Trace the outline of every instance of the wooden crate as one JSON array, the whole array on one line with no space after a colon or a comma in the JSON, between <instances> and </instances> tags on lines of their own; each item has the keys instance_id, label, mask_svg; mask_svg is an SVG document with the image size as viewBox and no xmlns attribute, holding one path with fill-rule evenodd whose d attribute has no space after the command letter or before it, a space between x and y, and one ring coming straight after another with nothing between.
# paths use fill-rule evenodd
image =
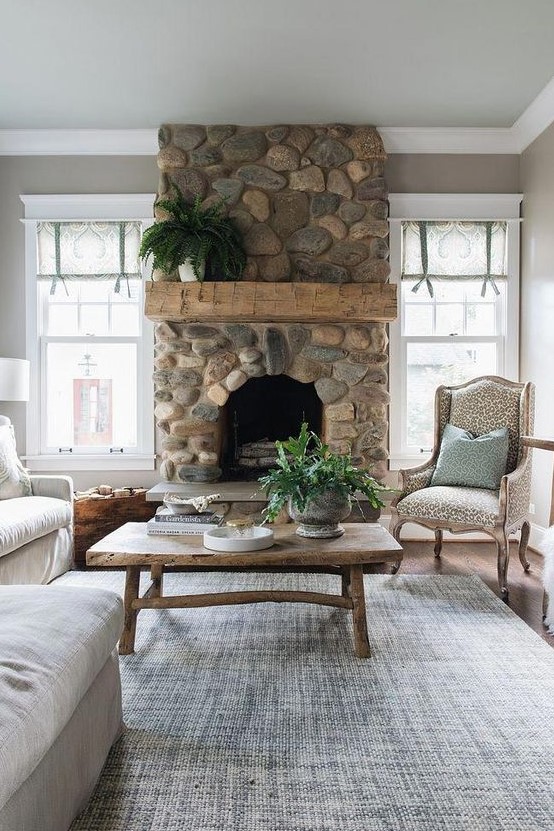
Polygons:
<instances>
[{"instance_id":1,"label":"wooden crate","mask_svg":"<svg viewBox=\"0 0 554 831\"><path fill-rule=\"evenodd\" d=\"M74 503L74 519L75 541L74 555L76 565L84 567L86 560L86 551L103 537L127 522L136 521L146 521L154 516L159 503L146 501L146 489L135 489L126 496L86 497L77 498Z\"/></svg>"}]
</instances>

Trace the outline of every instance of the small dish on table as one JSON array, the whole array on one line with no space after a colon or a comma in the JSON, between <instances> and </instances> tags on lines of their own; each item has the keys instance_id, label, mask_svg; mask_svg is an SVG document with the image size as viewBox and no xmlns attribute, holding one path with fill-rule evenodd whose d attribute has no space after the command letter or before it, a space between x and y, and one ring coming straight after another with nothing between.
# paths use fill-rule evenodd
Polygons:
<instances>
[{"instance_id":1,"label":"small dish on table","mask_svg":"<svg viewBox=\"0 0 554 831\"><path fill-rule=\"evenodd\" d=\"M274 542L274 533L272 529L262 526L253 526L248 528L248 534L238 533L236 527L226 525L203 533L203 545L210 550L228 552L244 552L262 550L271 547Z\"/></svg>"}]
</instances>

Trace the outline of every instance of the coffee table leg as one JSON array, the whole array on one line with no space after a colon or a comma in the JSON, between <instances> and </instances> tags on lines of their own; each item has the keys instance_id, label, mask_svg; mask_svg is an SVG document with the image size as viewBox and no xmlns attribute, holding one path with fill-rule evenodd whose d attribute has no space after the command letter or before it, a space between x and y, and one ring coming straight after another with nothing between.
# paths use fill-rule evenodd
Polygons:
<instances>
[{"instance_id":1,"label":"coffee table leg","mask_svg":"<svg viewBox=\"0 0 554 831\"><path fill-rule=\"evenodd\" d=\"M119 644L119 653L124 655L133 653L134 649L136 629L136 625L138 610L133 608L131 603L138 598L140 579L140 566L128 566L126 569L126 579L124 595L124 626L121 638Z\"/></svg>"},{"instance_id":2,"label":"coffee table leg","mask_svg":"<svg viewBox=\"0 0 554 831\"><path fill-rule=\"evenodd\" d=\"M363 659L371 655L368 637L365 600L363 577L363 567L360 565L352 565L350 568L350 589L353 605L352 615L353 619L354 643L356 656Z\"/></svg>"},{"instance_id":3,"label":"coffee table leg","mask_svg":"<svg viewBox=\"0 0 554 831\"><path fill-rule=\"evenodd\" d=\"M150 595L150 597L161 597L163 590L163 564L157 564L151 566L151 577L152 585Z\"/></svg>"},{"instance_id":4,"label":"coffee table leg","mask_svg":"<svg viewBox=\"0 0 554 831\"><path fill-rule=\"evenodd\" d=\"M346 598L350 598L350 566L343 566L341 578L342 582L342 596Z\"/></svg>"}]
</instances>

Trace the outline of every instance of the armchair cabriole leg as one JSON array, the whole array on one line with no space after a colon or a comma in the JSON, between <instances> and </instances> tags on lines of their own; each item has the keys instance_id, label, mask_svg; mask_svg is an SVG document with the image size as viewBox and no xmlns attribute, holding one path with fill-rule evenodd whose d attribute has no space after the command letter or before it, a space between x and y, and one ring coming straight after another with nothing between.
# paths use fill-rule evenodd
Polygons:
<instances>
[{"instance_id":1,"label":"armchair cabriole leg","mask_svg":"<svg viewBox=\"0 0 554 831\"><path fill-rule=\"evenodd\" d=\"M518 553L520 562L525 572L528 572L530 568L530 564L526 557L527 547L530 534L530 523L526 520L522 526Z\"/></svg>"},{"instance_id":2,"label":"armchair cabriole leg","mask_svg":"<svg viewBox=\"0 0 554 831\"><path fill-rule=\"evenodd\" d=\"M393 514L391 518L391 522L389 526L389 531L395 540L400 544L400 531L404 523L400 521L398 515ZM391 574L396 574L400 567L402 560L399 560L391 565Z\"/></svg>"},{"instance_id":3,"label":"armchair cabriole leg","mask_svg":"<svg viewBox=\"0 0 554 831\"><path fill-rule=\"evenodd\" d=\"M440 558L442 548L443 536L443 530L438 528L434 530L435 537L434 554L435 558Z\"/></svg>"},{"instance_id":4,"label":"armchair cabriole leg","mask_svg":"<svg viewBox=\"0 0 554 831\"><path fill-rule=\"evenodd\" d=\"M509 544L505 532L501 531L498 537L496 537L497 551L497 563L498 583L501 594L503 600L508 601L508 595L507 577L509 558Z\"/></svg>"}]
</instances>

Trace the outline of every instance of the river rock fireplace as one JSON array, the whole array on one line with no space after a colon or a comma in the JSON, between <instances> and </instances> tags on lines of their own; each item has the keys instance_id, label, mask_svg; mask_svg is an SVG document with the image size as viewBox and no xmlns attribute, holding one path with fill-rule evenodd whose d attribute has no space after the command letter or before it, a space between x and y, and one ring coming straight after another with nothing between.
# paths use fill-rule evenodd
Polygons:
<instances>
[{"instance_id":1,"label":"river rock fireplace","mask_svg":"<svg viewBox=\"0 0 554 831\"><path fill-rule=\"evenodd\" d=\"M349 453L381 479L386 472L388 415L386 323L396 316L395 287L387 283L387 205L382 170L384 151L375 128L339 125L248 128L169 125L160 129L160 196L175 182L189 198L199 194L206 202L223 194L244 237L249 260L241 282L176 283L156 273L146 292L146 315L156 322L155 365L155 415L161 434L161 475L166 482L203 483L258 474L272 462L273 442L298 432L303 419L338 453Z\"/></svg>"}]
</instances>

